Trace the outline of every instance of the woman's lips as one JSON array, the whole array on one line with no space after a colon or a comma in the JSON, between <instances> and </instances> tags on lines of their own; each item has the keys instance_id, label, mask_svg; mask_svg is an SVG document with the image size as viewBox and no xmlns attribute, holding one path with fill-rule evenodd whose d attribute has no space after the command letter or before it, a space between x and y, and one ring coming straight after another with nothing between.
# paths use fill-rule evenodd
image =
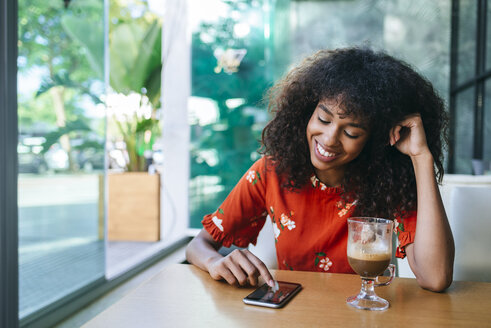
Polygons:
<instances>
[{"instance_id":1,"label":"woman's lips","mask_svg":"<svg viewBox=\"0 0 491 328\"><path fill-rule=\"evenodd\" d=\"M326 162L328 162L332 161L337 158L338 154L337 153L328 151L324 148L316 141L315 142L315 153L319 160Z\"/></svg>"}]
</instances>

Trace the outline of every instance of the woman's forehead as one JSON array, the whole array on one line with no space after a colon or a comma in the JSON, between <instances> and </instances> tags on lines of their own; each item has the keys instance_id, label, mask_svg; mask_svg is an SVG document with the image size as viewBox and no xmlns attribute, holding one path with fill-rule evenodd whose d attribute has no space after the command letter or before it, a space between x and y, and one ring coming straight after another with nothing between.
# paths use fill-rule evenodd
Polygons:
<instances>
[{"instance_id":1,"label":"woman's forehead","mask_svg":"<svg viewBox=\"0 0 491 328\"><path fill-rule=\"evenodd\" d=\"M329 111L331 114L339 116L341 118L349 118L355 120L359 120L361 118L358 112L352 108L348 108L350 107L345 105L347 104L342 99L338 97L339 98L329 98L323 99L318 102L318 105L322 110Z\"/></svg>"},{"instance_id":2,"label":"woman's forehead","mask_svg":"<svg viewBox=\"0 0 491 328\"><path fill-rule=\"evenodd\" d=\"M358 108L352 108L345 103L340 97L332 99L333 98L327 98L322 100L318 103L317 107L328 115L335 115L341 119L345 120L346 119L354 126L356 126L366 130L369 130L371 124L369 120L363 114Z\"/></svg>"}]
</instances>

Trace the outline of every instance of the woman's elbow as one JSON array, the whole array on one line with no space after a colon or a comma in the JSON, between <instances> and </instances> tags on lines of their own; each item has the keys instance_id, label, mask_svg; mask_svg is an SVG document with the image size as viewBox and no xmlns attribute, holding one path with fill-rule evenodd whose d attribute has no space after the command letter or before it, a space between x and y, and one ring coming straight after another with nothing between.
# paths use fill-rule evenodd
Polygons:
<instances>
[{"instance_id":1,"label":"woman's elbow","mask_svg":"<svg viewBox=\"0 0 491 328\"><path fill-rule=\"evenodd\" d=\"M418 283L422 288L435 292L442 292L448 288L449 288L453 281L453 273L451 272L447 272L446 274L433 277L428 279L418 277L416 278Z\"/></svg>"}]
</instances>

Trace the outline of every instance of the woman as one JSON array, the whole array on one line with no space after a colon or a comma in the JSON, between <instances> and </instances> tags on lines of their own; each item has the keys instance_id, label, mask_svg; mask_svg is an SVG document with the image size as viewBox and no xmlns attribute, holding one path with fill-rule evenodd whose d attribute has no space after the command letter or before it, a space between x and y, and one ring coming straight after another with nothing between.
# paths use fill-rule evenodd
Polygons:
<instances>
[{"instance_id":1,"label":"woman","mask_svg":"<svg viewBox=\"0 0 491 328\"><path fill-rule=\"evenodd\" d=\"M353 273L346 256L347 232L346 218L353 216L377 216L394 220L399 240L396 256L407 258L420 286L433 291L442 291L452 283L454 243L437 184L443 177L442 150L447 121L443 104L430 83L404 63L386 54L368 49L348 48L331 51L323 50L306 59L272 87L269 93L269 108L275 116L262 133L263 157L252 166L216 212L206 216L203 221L204 228L189 244L186 251L188 261L209 272L214 279L225 279L229 284L256 285L259 274L268 284L273 285L273 278L263 263L248 250L237 250L224 257L217 252L220 247L234 244L240 248L254 243L267 215L272 217L279 269Z\"/></svg>"}]
</instances>

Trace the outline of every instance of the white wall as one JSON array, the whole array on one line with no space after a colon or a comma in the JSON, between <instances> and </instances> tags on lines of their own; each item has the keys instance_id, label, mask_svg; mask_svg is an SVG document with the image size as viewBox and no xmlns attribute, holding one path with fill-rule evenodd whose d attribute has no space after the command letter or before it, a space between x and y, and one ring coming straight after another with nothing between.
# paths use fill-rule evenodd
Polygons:
<instances>
[{"instance_id":1,"label":"white wall","mask_svg":"<svg viewBox=\"0 0 491 328\"><path fill-rule=\"evenodd\" d=\"M190 74L191 60L190 33L188 29L188 14L187 1L177 0L166 0L165 5L162 44L163 67L162 74L162 106L163 110L162 135L164 159L163 172L161 179L161 234L163 242L181 238L185 234L189 224L188 195L189 167L189 146L190 132L188 124L187 102L190 95L191 79Z\"/></svg>"}]
</instances>

